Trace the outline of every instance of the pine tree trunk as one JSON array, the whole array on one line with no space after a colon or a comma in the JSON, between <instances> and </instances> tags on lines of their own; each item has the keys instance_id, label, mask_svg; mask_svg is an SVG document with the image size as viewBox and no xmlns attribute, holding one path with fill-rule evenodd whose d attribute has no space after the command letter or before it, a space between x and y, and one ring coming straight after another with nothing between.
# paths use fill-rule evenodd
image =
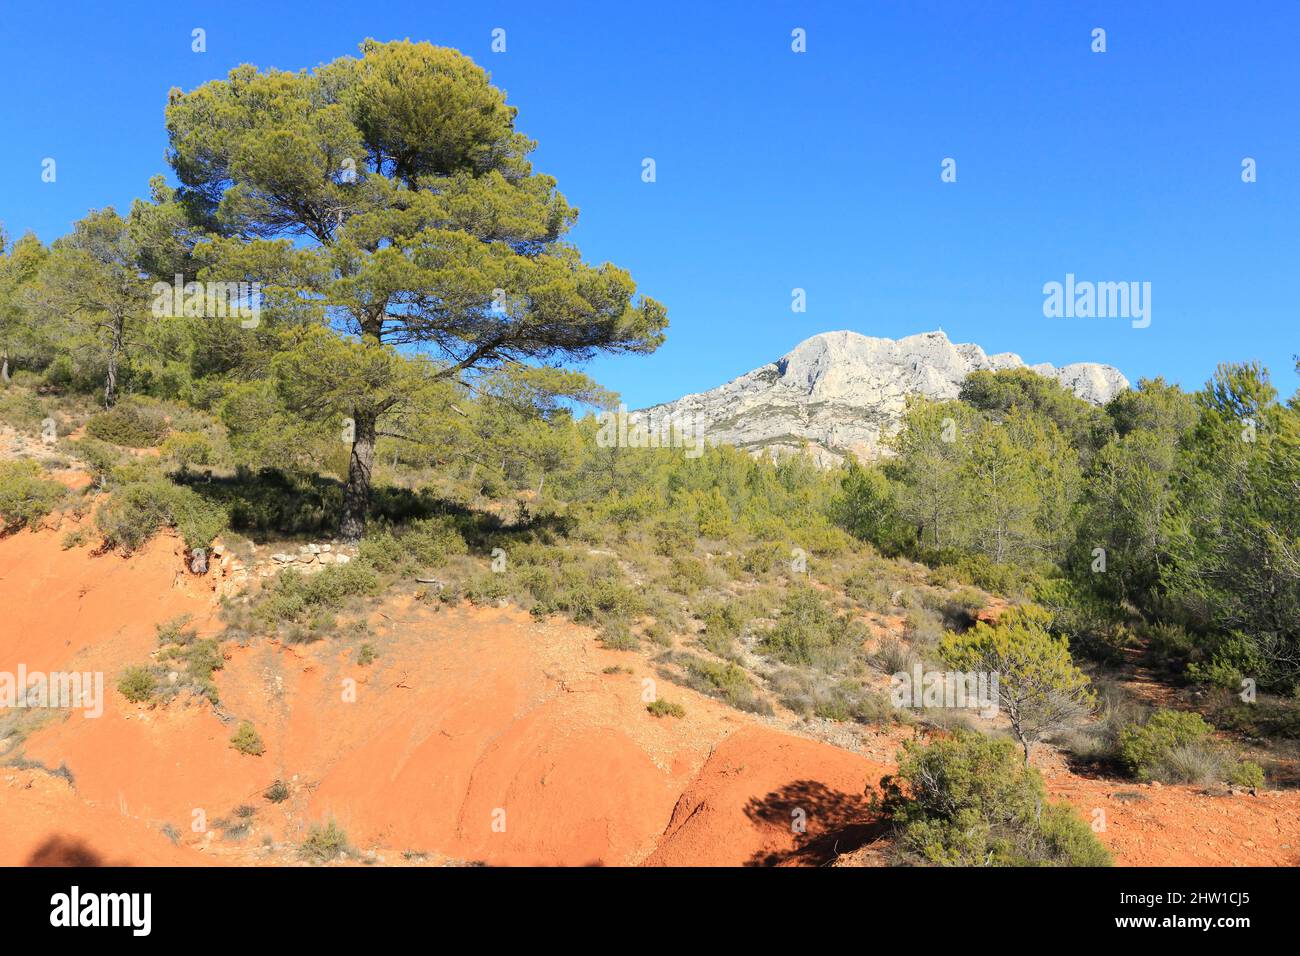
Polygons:
<instances>
[{"instance_id":1,"label":"pine tree trunk","mask_svg":"<svg viewBox=\"0 0 1300 956\"><path fill-rule=\"evenodd\" d=\"M371 410L355 409L353 415L355 430L350 456L348 476L344 494L343 510L339 528L339 536L345 542L354 544L360 541L365 531L371 488L371 481L375 450L377 415Z\"/></svg>"},{"instance_id":2,"label":"pine tree trunk","mask_svg":"<svg viewBox=\"0 0 1300 956\"><path fill-rule=\"evenodd\" d=\"M109 354L105 388L105 406L110 409L116 402L119 361L123 345L124 333L124 319L121 315L114 318Z\"/></svg>"},{"instance_id":3,"label":"pine tree trunk","mask_svg":"<svg viewBox=\"0 0 1300 956\"><path fill-rule=\"evenodd\" d=\"M9 368L9 357L6 350L0 362L0 380L6 385L10 384L11 378Z\"/></svg>"}]
</instances>

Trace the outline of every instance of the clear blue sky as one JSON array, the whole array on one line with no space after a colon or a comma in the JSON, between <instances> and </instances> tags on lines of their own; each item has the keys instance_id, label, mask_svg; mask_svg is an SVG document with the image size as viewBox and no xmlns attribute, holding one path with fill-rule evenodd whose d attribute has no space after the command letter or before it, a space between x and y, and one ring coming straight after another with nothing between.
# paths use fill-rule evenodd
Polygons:
<instances>
[{"instance_id":1,"label":"clear blue sky","mask_svg":"<svg viewBox=\"0 0 1300 956\"><path fill-rule=\"evenodd\" d=\"M52 241L89 208L128 204L164 166L163 109L169 87L189 89L244 62L295 70L353 52L364 37L427 39L458 48L486 67L519 110L518 126L541 143L533 159L583 212L573 237L589 260L618 262L670 310L669 341L653 356L598 360L588 369L635 407L714 386L782 354L809 334L842 328L894 337L942 327L952 339L1020 353L1028 362L1109 361L1134 379L1159 374L1197 388L1221 360L1260 359L1286 397L1297 387L1292 358L1300 345L1300 2L736 2L571 3L567 2L207 3L24 3L2 0L0 54L9 83L0 104L0 218L14 235L29 229ZM1152 325L1136 331L1123 319L1044 319L1042 286L1071 272L1081 279L1152 282ZM57 158L57 183L40 182L42 158ZM793 287L807 289L808 312L790 312ZM957 159L958 182L939 181L944 157ZM1107 53L1090 52L1092 28L1107 30ZM1241 160L1258 162L1258 183L1241 183ZM207 29L207 53L189 50L194 27ZM656 159L658 182L641 182L642 158ZM807 30L806 54L789 49L794 27ZM494 27L506 29L507 52L490 52Z\"/></svg>"}]
</instances>

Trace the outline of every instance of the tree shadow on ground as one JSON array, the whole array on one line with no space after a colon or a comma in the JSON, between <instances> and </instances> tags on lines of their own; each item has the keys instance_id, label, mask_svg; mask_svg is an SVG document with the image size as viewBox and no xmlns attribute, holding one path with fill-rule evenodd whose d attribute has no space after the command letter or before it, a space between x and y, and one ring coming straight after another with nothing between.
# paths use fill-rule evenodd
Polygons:
<instances>
[{"instance_id":1,"label":"tree shadow on ground","mask_svg":"<svg viewBox=\"0 0 1300 956\"><path fill-rule=\"evenodd\" d=\"M311 539L335 534L343 499L343 483L332 476L267 469L256 471L241 467L230 474L214 474L211 469L196 472L183 470L172 475L173 480L226 509L231 529L260 544L290 536ZM550 512L533 516L524 507L511 521L439 496L429 488L415 490L389 485L377 485L373 488L369 518L373 525L398 527L430 517L451 517L470 546L478 546L504 534L528 539L568 534L573 520Z\"/></svg>"},{"instance_id":2,"label":"tree shadow on ground","mask_svg":"<svg viewBox=\"0 0 1300 956\"><path fill-rule=\"evenodd\" d=\"M838 855L857 849L882 837L886 826L872 813L869 800L863 795L837 791L815 780L797 780L760 798L751 799L745 807L745 814L758 826L791 835L794 846L784 851L760 851L747 861L746 866L773 866L789 863L818 866L830 862ZM797 822L804 823L805 831L800 833L796 827Z\"/></svg>"},{"instance_id":3,"label":"tree shadow on ground","mask_svg":"<svg viewBox=\"0 0 1300 956\"><path fill-rule=\"evenodd\" d=\"M104 858L81 838L56 834L48 837L29 855L25 865L32 867L98 867L106 865Z\"/></svg>"}]
</instances>

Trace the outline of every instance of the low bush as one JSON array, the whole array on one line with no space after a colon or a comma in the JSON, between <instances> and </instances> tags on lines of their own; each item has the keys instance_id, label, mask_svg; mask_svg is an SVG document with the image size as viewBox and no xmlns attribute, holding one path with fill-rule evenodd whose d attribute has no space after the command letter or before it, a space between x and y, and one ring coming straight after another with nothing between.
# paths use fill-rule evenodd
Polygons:
<instances>
[{"instance_id":1,"label":"low bush","mask_svg":"<svg viewBox=\"0 0 1300 956\"><path fill-rule=\"evenodd\" d=\"M161 454L166 458L175 462L183 468L195 465L209 465L214 463L216 456L212 442L202 431L186 431L184 432L171 432L162 443Z\"/></svg>"},{"instance_id":2,"label":"low bush","mask_svg":"<svg viewBox=\"0 0 1300 956\"><path fill-rule=\"evenodd\" d=\"M1272 699L1261 697L1254 703L1249 704L1242 702L1234 696L1230 705L1215 710L1210 719L1217 727L1239 733L1251 738L1274 738L1300 740L1300 701L1293 699Z\"/></svg>"},{"instance_id":3,"label":"low bush","mask_svg":"<svg viewBox=\"0 0 1300 956\"><path fill-rule=\"evenodd\" d=\"M350 598L377 594L381 585L381 579L374 569L359 561L354 561L343 565L332 565L313 575L305 576L293 568L282 571L257 605L254 612L255 619L264 626L270 627L287 622L301 622L322 611L339 610Z\"/></svg>"},{"instance_id":4,"label":"low bush","mask_svg":"<svg viewBox=\"0 0 1300 956\"><path fill-rule=\"evenodd\" d=\"M884 778L877 805L895 827L897 852L904 862L949 866L1107 866L1111 857L1087 825L1066 806L1047 803L1042 779L1035 769L1025 766L1011 740L989 738L970 731L957 731L953 735L926 743L915 740L906 742L900 754L898 774Z\"/></svg>"},{"instance_id":5,"label":"low bush","mask_svg":"<svg viewBox=\"0 0 1300 956\"><path fill-rule=\"evenodd\" d=\"M1104 663L1116 663L1133 641L1133 635L1123 619L1123 612L1071 581L1058 578L1039 582L1033 589L1036 603L1051 614L1051 629L1053 633L1067 638L1076 655Z\"/></svg>"},{"instance_id":6,"label":"low bush","mask_svg":"<svg viewBox=\"0 0 1300 956\"><path fill-rule=\"evenodd\" d=\"M712 661L686 654L682 660L687 679L687 685L702 692L721 699L737 709L755 713L771 713L771 707L757 692L746 671L734 663Z\"/></svg>"},{"instance_id":7,"label":"low bush","mask_svg":"<svg viewBox=\"0 0 1300 956\"><path fill-rule=\"evenodd\" d=\"M1131 725L1121 730L1119 745L1121 759L1128 770L1139 779L1203 785L1221 782L1252 788L1262 785L1264 778L1263 769L1256 763L1239 759L1226 747L1210 739L1211 726L1197 713L1161 709L1152 713L1145 723Z\"/></svg>"},{"instance_id":8,"label":"low bush","mask_svg":"<svg viewBox=\"0 0 1300 956\"><path fill-rule=\"evenodd\" d=\"M697 558L689 556L677 556L670 559L670 577L668 586L682 594L691 595L709 583L709 570L705 563Z\"/></svg>"},{"instance_id":9,"label":"low bush","mask_svg":"<svg viewBox=\"0 0 1300 956\"><path fill-rule=\"evenodd\" d=\"M165 478L157 477L122 485L114 490L110 499L96 514L96 525L108 546L130 552L139 549L162 527L174 527L183 538L187 547L191 549L205 547L227 527L227 515L221 506L199 495L189 488L175 484Z\"/></svg>"},{"instance_id":10,"label":"low bush","mask_svg":"<svg viewBox=\"0 0 1300 956\"><path fill-rule=\"evenodd\" d=\"M656 717L670 716L676 718L681 718L685 716L685 710L680 704L672 703L662 699L657 699L646 706L647 711Z\"/></svg>"},{"instance_id":11,"label":"low bush","mask_svg":"<svg viewBox=\"0 0 1300 956\"><path fill-rule=\"evenodd\" d=\"M1190 634L1183 628L1175 624L1161 622L1142 628L1138 635L1144 639L1146 657L1155 669L1169 676L1178 676L1184 673L1196 653L1196 643Z\"/></svg>"},{"instance_id":12,"label":"low bush","mask_svg":"<svg viewBox=\"0 0 1300 956\"><path fill-rule=\"evenodd\" d=\"M1265 776L1262 767L1253 761L1244 760L1237 763L1229 769L1227 780L1231 784L1242 787L1254 789L1263 786Z\"/></svg>"},{"instance_id":13,"label":"low bush","mask_svg":"<svg viewBox=\"0 0 1300 956\"><path fill-rule=\"evenodd\" d=\"M157 679L150 668L141 666L133 666L126 669L120 677L117 685L120 692L132 703L140 703L150 699L153 695L157 688Z\"/></svg>"},{"instance_id":14,"label":"low bush","mask_svg":"<svg viewBox=\"0 0 1300 956\"><path fill-rule=\"evenodd\" d=\"M402 547L420 567L430 567L438 565L453 555L465 554L468 550L466 542L455 522L449 518L433 517L412 522L404 528L399 536L399 542Z\"/></svg>"},{"instance_id":15,"label":"low bush","mask_svg":"<svg viewBox=\"0 0 1300 956\"><path fill-rule=\"evenodd\" d=\"M1191 748L1199 748L1212 729L1198 713L1161 709L1154 712L1145 723L1132 725L1121 731L1119 745L1121 759L1132 775L1145 780L1158 779L1169 782L1179 779L1178 769L1187 767L1191 756Z\"/></svg>"},{"instance_id":16,"label":"low bush","mask_svg":"<svg viewBox=\"0 0 1300 956\"><path fill-rule=\"evenodd\" d=\"M741 635L749 619L745 609L739 601L727 600L704 606L699 615L706 628L700 638L702 644L712 652L721 656L729 656L733 653L735 640Z\"/></svg>"},{"instance_id":17,"label":"low bush","mask_svg":"<svg viewBox=\"0 0 1300 956\"><path fill-rule=\"evenodd\" d=\"M231 745L239 752L246 755L259 756L265 752L265 746L253 725L250 721L244 720L230 739Z\"/></svg>"},{"instance_id":18,"label":"low bush","mask_svg":"<svg viewBox=\"0 0 1300 956\"><path fill-rule=\"evenodd\" d=\"M872 657L873 662L879 669L888 674L910 673L918 658L907 644L892 635L886 635L880 642Z\"/></svg>"},{"instance_id":19,"label":"low bush","mask_svg":"<svg viewBox=\"0 0 1300 956\"><path fill-rule=\"evenodd\" d=\"M776 624L761 636L759 643L761 649L783 663L832 669L840 665L852 648L859 646L866 633L860 624L838 615L822 596L810 587L800 585L791 589L786 598Z\"/></svg>"},{"instance_id":20,"label":"low bush","mask_svg":"<svg viewBox=\"0 0 1300 956\"><path fill-rule=\"evenodd\" d=\"M162 442L168 431L166 416L162 409L139 399L129 398L123 400L110 410L92 416L87 423L86 431L90 436L116 445L135 448L156 447Z\"/></svg>"},{"instance_id":21,"label":"low bush","mask_svg":"<svg viewBox=\"0 0 1300 956\"><path fill-rule=\"evenodd\" d=\"M972 585L988 592L1010 597L1019 595L1033 588L1038 579L1034 573L1018 566L995 562L981 554L946 551L941 553L920 555L922 559L936 566L930 576L931 583L947 587L955 583Z\"/></svg>"},{"instance_id":22,"label":"low bush","mask_svg":"<svg viewBox=\"0 0 1300 956\"><path fill-rule=\"evenodd\" d=\"M29 460L0 462L0 534L9 533L28 526L33 526L53 510L66 493L65 488L57 482L44 479L38 462Z\"/></svg>"},{"instance_id":23,"label":"low bush","mask_svg":"<svg viewBox=\"0 0 1300 956\"><path fill-rule=\"evenodd\" d=\"M325 826L316 825L312 826L307 837L299 848L300 856L304 859L319 863L325 863L352 852L345 833L333 819Z\"/></svg>"}]
</instances>

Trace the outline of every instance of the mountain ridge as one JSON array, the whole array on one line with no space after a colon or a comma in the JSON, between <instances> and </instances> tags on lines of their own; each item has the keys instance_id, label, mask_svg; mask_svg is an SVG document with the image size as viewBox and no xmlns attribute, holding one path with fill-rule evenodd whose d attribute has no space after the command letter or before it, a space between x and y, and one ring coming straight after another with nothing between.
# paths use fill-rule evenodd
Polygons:
<instances>
[{"instance_id":1,"label":"mountain ridge","mask_svg":"<svg viewBox=\"0 0 1300 956\"><path fill-rule=\"evenodd\" d=\"M1101 405L1129 387L1129 380L1114 366L1080 361L1057 368L1049 363L1028 364L1015 352L988 354L975 343L952 343L941 329L892 340L839 329L806 338L781 357L717 387L637 411L637 415L689 417L709 441L777 455L800 450L806 440L815 459L825 465L835 464L849 451L868 461L888 453L883 440L897 430L908 395L917 394L936 399L956 399L963 381L972 371L1024 368L1054 379L1086 401Z\"/></svg>"}]
</instances>

